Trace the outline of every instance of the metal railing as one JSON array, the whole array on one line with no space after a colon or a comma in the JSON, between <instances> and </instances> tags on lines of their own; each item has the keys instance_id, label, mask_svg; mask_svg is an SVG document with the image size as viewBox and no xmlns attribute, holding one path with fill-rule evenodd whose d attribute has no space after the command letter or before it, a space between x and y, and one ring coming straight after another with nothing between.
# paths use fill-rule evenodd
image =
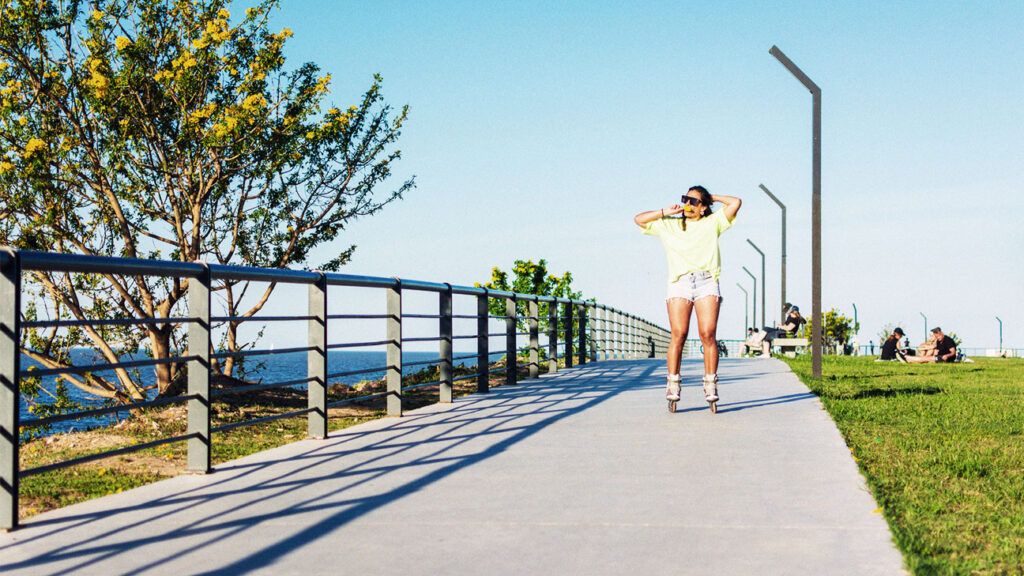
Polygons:
<instances>
[{"instance_id":1,"label":"metal railing","mask_svg":"<svg viewBox=\"0 0 1024 576\"><path fill-rule=\"evenodd\" d=\"M454 382L476 379L476 392L488 392L492 373L505 372L505 384L516 384L520 366L519 353L525 351L528 378L539 377L541 343L539 303L549 303L545 346L549 372L557 372L559 358L569 367L591 361L663 356L670 342L669 331L636 316L593 302L406 279L170 261L132 259L0 249L0 529L17 528L19 484L23 477L171 443L187 442L187 469L203 473L211 472L212 434L281 418L306 416L309 437L327 438L329 408L385 397L387 415L401 416L406 391L436 386L439 403L452 402ZM186 316L161 318L22 320L22 273L32 271L188 279ZM62 328L108 324L168 324L187 325L186 353L169 357L39 369L21 368L22 330L32 328ZM20 379L151 366L170 363L187 363L187 390L184 394L31 419L20 420ZM26 469L19 468L21 431L74 419L182 403L187 407L186 433ZM305 314L292 316L213 317L210 294L215 280L270 282L308 286L308 308ZM214 352L211 337L213 324L239 321L286 321L307 323L308 341L305 347ZM301 352L307 354L307 374L282 381L211 390L212 360ZM211 425L211 403L229 394L306 385L307 407L215 426ZM329 287L377 288L386 292L385 314L328 314ZM328 373L327 351L384 345L387 365L374 368ZM379 318L386 322L386 340L329 343L329 322ZM327 383L345 376L385 372L386 390L330 401ZM438 295L437 315L404 313L402 304L403 292L432 292ZM438 341L438 359L403 364L402 343ZM438 319L437 337L403 338L403 319ZM439 380L406 385L403 380L404 367L438 365ZM504 337L505 367L492 369L490 344L493 337ZM477 314L453 314L454 297L475 298ZM476 354L454 357L453 342L459 339L476 339ZM476 373L453 377L453 361L476 358ZM454 335L453 319L477 319L475 334ZM490 315L490 303L505 301L505 315ZM490 320L505 320L505 331L490 333ZM528 336L528 345L519 347L518 337ZM520 321L526 322L526 332L516 331ZM526 315L520 314L519 302L525 303Z\"/></svg>"}]
</instances>

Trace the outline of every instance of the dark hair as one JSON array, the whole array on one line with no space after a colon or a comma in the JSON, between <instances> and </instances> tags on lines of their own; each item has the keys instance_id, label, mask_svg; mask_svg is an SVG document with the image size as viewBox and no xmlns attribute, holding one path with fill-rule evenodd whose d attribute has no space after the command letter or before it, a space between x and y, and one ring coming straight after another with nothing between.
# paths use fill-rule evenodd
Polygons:
<instances>
[{"instance_id":1,"label":"dark hair","mask_svg":"<svg viewBox=\"0 0 1024 576\"><path fill-rule=\"evenodd\" d=\"M700 202L706 207L701 217L705 217L711 215L711 207L713 203L712 197L709 191L704 186L697 185L689 187L688 192L695 191L700 195Z\"/></svg>"},{"instance_id":2,"label":"dark hair","mask_svg":"<svg viewBox=\"0 0 1024 576\"><path fill-rule=\"evenodd\" d=\"M702 218L711 215L712 211L711 207L713 203L712 197L709 191L704 187L699 185L695 185L688 188L687 192L696 191L700 197L699 199L701 204L705 207L701 215ZM684 231L686 230L686 221L685 217L681 221L681 225Z\"/></svg>"}]
</instances>

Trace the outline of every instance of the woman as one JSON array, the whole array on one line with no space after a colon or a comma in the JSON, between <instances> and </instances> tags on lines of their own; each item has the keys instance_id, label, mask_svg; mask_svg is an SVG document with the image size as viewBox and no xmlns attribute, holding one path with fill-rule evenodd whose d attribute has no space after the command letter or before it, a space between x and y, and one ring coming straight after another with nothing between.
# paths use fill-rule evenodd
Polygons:
<instances>
[{"instance_id":1,"label":"woman","mask_svg":"<svg viewBox=\"0 0 1024 576\"><path fill-rule=\"evenodd\" d=\"M898 360L902 362L907 362L906 354L900 345L900 340L904 337L904 333L902 329L897 326L882 345L880 360Z\"/></svg>"},{"instance_id":2,"label":"woman","mask_svg":"<svg viewBox=\"0 0 1024 576\"><path fill-rule=\"evenodd\" d=\"M719 287L720 259L718 237L731 226L741 205L741 200L735 197L711 195L703 186L692 186L682 198L680 203L662 209L643 212L634 217L635 223L643 228L645 234L658 236L665 250L669 273L666 300L672 336L667 356L668 373L666 393L670 411L674 412L680 396L680 368L682 351L688 334L691 312L696 311L698 328L704 351L704 367L703 386L705 398L713 412L717 411L717 386L718 348L716 335L721 298ZM724 204L724 209L714 213L711 208L715 202ZM681 213L683 218L673 218Z\"/></svg>"}]
</instances>

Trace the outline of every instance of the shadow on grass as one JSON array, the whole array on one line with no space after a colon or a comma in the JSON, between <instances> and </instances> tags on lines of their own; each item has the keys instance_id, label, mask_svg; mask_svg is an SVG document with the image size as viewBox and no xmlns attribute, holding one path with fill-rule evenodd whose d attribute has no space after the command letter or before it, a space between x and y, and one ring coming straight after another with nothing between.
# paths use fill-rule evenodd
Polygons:
<instances>
[{"instance_id":1,"label":"shadow on grass","mask_svg":"<svg viewBox=\"0 0 1024 576\"><path fill-rule=\"evenodd\" d=\"M824 398L846 400L854 400L874 398L887 398L903 396L926 395L933 395L943 393L944 389L934 386L918 386L914 387L893 388L889 387L884 388L877 387L859 390L855 392L849 393L838 391L818 391L818 395Z\"/></svg>"}]
</instances>

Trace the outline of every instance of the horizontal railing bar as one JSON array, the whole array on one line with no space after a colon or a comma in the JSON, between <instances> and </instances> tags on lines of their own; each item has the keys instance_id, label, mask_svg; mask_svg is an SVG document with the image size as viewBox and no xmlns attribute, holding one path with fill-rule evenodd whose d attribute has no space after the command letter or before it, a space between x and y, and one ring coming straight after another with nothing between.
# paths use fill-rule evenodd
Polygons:
<instances>
[{"instance_id":1,"label":"horizontal railing bar","mask_svg":"<svg viewBox=\"0 0 1024 576\"><path fill-rule=\"evenodd\" d=\"M349 371L335 373L327 375L327 379L330 380L336 378L353 375L375 372L384 372L392 367L386 364L385 366Z\"/></svg>"},{"instance_id":2,"label":"horizontal railing bar","mask_svg":"<svg viewBox=\"0 0 1024 576\"><path fill-rule=\"evenodd\" d=\"M474 334L475 335L458 335L452 336L453 341L454 340L463 339L474 339L478 337L478 336Z\"/></svg>"},{"instance_id":3,"label":"horizontal railing bar","mask_svg":"<svg viewBox=\"0 0 1024 576\"><path fill-rule=\"evenodd\" d=\"M416 342L435 341L439 341L444 338L440 336L435 337L420 337L402 338L401 341L404 342Z\"/></svg>"},{"instance_id":4,"label":"horizontal railing bar","mask_svg":"<svg viewBox=\"0 0 1024 576\"><path fill-rule=\"evenodd\" d=\"M515 332L514 334L518 336L528 335L532 334L528 331L524 332Z\"/></svg>"},{"instance_id":5,"label":"horizontal railing bar","mask_svg":"<svg viewBox=\"0 0 1024 576\"><path fill-rule=\"evenodd\" d=\"M478 358L479 354L467 354L469 355L459 356L454 356L452 357L452 361L461 360L463 359Z\"/></svg>"},{"instance_id":6,"label":"horizontal railing bar","mask_svg":"<svg viewBox=\"0 0 1024 576\"><path fill-rule=\"evenodd\" d=\"M403 279L400 279L402 289L409 289L425 291L440 292L445 292L451 287L446 284L426 281Z\"/></svg>"},{"instance_id":7,"label":"horizontal railing bar","mask_svg":"<svg viewBox=\"0 0 1024 576\"><path fill-rule=\"evenodd\" d=\"M316 347L300 347L276 349L243 350L232 352L221 352L209 355L211 359L217 359L233 357L244 357L266 355L271 355L316 350Z\"/></svg>"},{"instance_id":8,"label":"horizontal railing bar","mask_svg":"<svg viewBox=\"0 0 1024 576\"><path fill-rule=\"evenodd\" d=\"M330 344L326 346L327 349L350 348L354 347L371 346L389 344L393 342L392 340L382 340L378 341L356 342L340 343Z\"/></svg>"},{"instance_id":9,"label":"horizontal railing bar","mask_svg":"<svg viewBox=\"0 0 1024 576\"><path fill-rule=\"evenodd\" d=\"M315 381L316 377L305 378L275 383L261 384L257 384L227 388L222 388L211 391L211 397L215 398L248 392L280 388L304 384Z\"/></svg>"},{"instance_id":10,"label":"horizontal railing bar","mask_svg":"<svg viewBox=\"0 0 1024 576\"><path fill-rule=\"evenodd\" d=\"M264 268L235 265L209 264L212 278L227 280L273 282L301 284L312 284L320 280L321 274L316 272L283 268Z\"/></svg>"},{"instance_id":11,"label":"horizontal railing bar","mask_svg":"<svg viewBox=\"0 0 1024 576\"><path fill-rule=\"evenodd\" d=\"M377 277L371 276L355 275L332 273L325 274L328 285L338 286L359 287L374 287L389 288L398 286L398 280L394 278Z\"/></svg>"},{"instance_id":12,"label":"horizontal railing bar","mask_svg":"<svg viewBox=\"0 0 1024 576\"><path fill-rule=\"evenodd\" d=\"M506 334L505 332L502 332L498 333L489 333L485 335L488 337L493 337L506 336Z\"/></svg>"},{"instance_id":13,"label":"horizontal railing bar","mask_svg":"<svg viewBox=\"0 0 1024 576\"><path fill-rule=\"evenodd\" d=\"M488 318L493 319L509 319L520 318L516 316L504 315L489 315Z\"/></svg>"},{"instance_id":14,"label":"horizontal railing bar","mask_svg":"<svg viewBox=\"0 0 1024 576\"><path fill-rule=\"evenodd\" d=\"M24 420L19 423L20 428L33 428L58 422L128 410L159 406L187 401L196 397L195 395L187 395L163 398L129 404L104 407L65 414L55 415L43 418Z\"/></svg>"},{"instance_id":15,"label":"horizontal railing bar","mask_svg":"<svg viewBox=\"0 0 1024 576\"><path fill-rule=\"evenodd\" d=\"M216 317L211 317L210 321L214 323L227 322L265 321L306 321L316 319L314 316L218 316Z\"/></svg>"},{"instance_id":16,"label":"horizontal railing bar","mask_svg":"<svg viewBox=\"0 0 1024 576\"><path fill-rule=\"evenodd\" d=\"M416 384L407 386L404 386L400 389L403 391L416 389L431 386L438 386L443 382L439 380L430 382Z\"/></svg>"},{"instance_id":17,"label":"horizontal railing bar","mask_svg":"<svg viewBox=\"0 0 1024 576\"><path fill-rule=\"evenodd\" d=\"M43 369L24 369L18 372L20 377L43 377L71 373L79 374L93 372L98 372L123 368L129 368L151 366L180 362L186 362L195 359L195 356L171 357L170 358L130 361L106 364L100 364L85 366L73 366L61 368Z\"/></svg>"},{"instance_id":18,"label":"horizontal railing bar","mask_svg":"<svg viewBox=\"0 0 1024 576\"><path fill-rule=\"evenodd\" d=\"M202 264L189 262L114 257L21 250L18 250L22 270L93 273L100 274L135 275L170 277L196 277L203 273L205 268Z\"/></svg>"},{"instance_id":19,"label":"horizontal railing bar","mask_svg":"<svg viewBox=\"0 0 1024 576\"><path fill-rule=\"evenodd\" d=\"M436 314L416 314L402 313L403 320L405 318L416 318L437 319L443 316Z\"/></svg>"},{"instance_id":20,"label":"horizontal railing bar","mask_svg":"<svg viewBox=\"0 0 1024 576\"><path fill-rule=\"evenodd\" d=\"M185 440L192 438L195 434L186 434L160 439L102 452L81 457L22 470L18 473L21 477L25 477L75 465L129 453L170 443Z\"/></svg>"},{"instance_id":21,"label":"horizontal railing bar","mask_svg":"<svg viewBox=\"0 0 1024 576\"><path fill-rule=\"evenodd\" d=\"M478 319L481 315L473 314L453 314L450 318L457 319Z\"/></svg>"},{"instance_id":22,"label":"horizontal railing bar","mask_svg":"<svg viewBox=\"0 0 1024 576\"><path fill-rule=\"evenodd\" d=\"M390 392L385 391L367 395L339 400L327 403L325 407L330 408L367 400L388 395Z\"/></svg>"},{"instance_id":23,"label":"horizontal railing bar","mask_svg":"<svg viewBox=\"0 0 1024 576\"><path fill-rule=\"evenodd\" d=\"M182 323L188 323L195 322L196 318L178 317L171 318L138 318L69 320L49 320L27 321L21 323L22 328L63 327L113 325L130 325L153 324Z\"/></svg>"},{"instance_id":24,"label":"horizontal railing bar","mask_svg":"<svg viewBox=\"0 0 1024 576\"><path fill-rule=\"evenodd\" d=\"M279 419L304 415L317 409L315 408L305 408L303 409L246 420L221 425L210 429L210 433L217 432L224 432L241 427L254 425Z\"/></svg>"},{"instance_id":25,"label":"horizontal railing bar","mask_svg":"<svg viewBox=\"0 0 1024 576\"><path fill-rule=\"evenodd\" d=\"M463 380L476 378L482 374L478 372L473 374L465 375L460 376L452 378L452 382Z\"/></svg>"},{"instance_id":26,"label":"horizontal railing bar","mask_svg":"<svg viewBox=\"0 0 1024 576\"><path fill-rule=\"evenodd\" d=\"M390 318L390 315L386 314L332 314L325 317L328 319L383 319Z\"/></svg>"}]
</instances>

